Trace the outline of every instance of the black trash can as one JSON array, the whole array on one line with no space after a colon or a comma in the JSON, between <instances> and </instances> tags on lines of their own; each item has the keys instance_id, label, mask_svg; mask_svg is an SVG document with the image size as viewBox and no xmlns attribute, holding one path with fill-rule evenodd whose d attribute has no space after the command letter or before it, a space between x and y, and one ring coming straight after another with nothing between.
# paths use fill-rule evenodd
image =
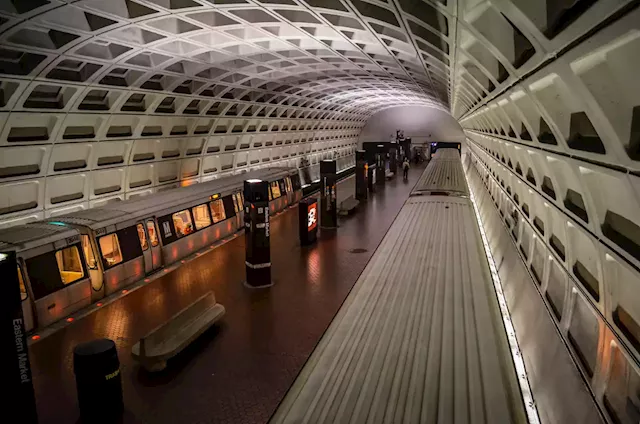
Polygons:
<instances>
[{"instance_id":1,"label":"black trash can","mask_svg":"<svg viewBox=\"0 0 640 424\"><path fill-rule=\"evenodd\" d=\"M123 412L123 402L122 387L118 356L115 343L109 339L98 339L85 343L79 344L74 349L74 367L81 421L83 423L110 423L118 421L121 417Z\"/></svg>"}]
</instances>

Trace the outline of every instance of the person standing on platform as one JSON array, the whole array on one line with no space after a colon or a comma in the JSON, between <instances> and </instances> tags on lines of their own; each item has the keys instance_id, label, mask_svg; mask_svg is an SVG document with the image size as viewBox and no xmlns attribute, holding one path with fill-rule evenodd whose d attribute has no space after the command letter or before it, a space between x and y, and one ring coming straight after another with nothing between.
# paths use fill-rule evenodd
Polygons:
<instances>
[{"instance_id":1,"label":"person standing on platform","mask_svg":"<svg viewBox=\"0 0 640 424\"><path fill-rule=\"evenodd\" d=\"M405 157L403 161L402 167L403 169L403 180L408 180L408 173L410 165L407 157Z\"/></svg>"}]
</instances>

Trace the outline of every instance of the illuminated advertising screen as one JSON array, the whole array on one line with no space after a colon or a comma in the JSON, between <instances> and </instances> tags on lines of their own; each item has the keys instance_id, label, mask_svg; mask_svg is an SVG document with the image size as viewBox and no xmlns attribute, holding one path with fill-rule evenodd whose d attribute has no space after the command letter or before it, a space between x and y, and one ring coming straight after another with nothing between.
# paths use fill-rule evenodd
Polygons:
<instances>
[{"instance_id":1,"label":"illuminated advertising screen","mask_svg":"<svg viewBox=\"0 0 640 424\"><path fill-rule=\"evenodd\" d=\"M299 236L301 245L308 245L316 241L317 235L317 230L319 227L318 219L320 218L319 213L319 204L316 198L308 198L300 201L298 209L299 213Z\"/></svg>"},{"instance_id":2,"label":"illuminated advertising screen","mask_svg":"<svg viewBox=\"0 0 640 424\"><path fill-rule=\"evenodd\" d=\"M316 202L312 202L314 203L309 204L307 208L307 214L308 220L307 231L312 231L316 228L317 224L317 207L318 203Z\"/></svg>"}]
</instances>

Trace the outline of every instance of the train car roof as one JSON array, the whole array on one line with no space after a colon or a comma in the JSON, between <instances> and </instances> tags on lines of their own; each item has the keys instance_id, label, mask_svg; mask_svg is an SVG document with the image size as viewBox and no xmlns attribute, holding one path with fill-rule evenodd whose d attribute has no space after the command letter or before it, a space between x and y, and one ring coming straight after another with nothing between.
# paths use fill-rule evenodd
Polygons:
<instances>
[{"instance_id":1,"label":"train car roof","mask_svg":"<svg viewBox=\"0 0 640 424\"><path fill-rule=\"evenodd\" d=\"M460 160L460 154L458 150L454 148L438 148L434 154L433 160L434 159L453 159Z\"/></svg>"},{"instance_id":2,"label":"train car roof","mask_svg":"<svg viewBox=\"0 0 640 424\"><path fill-rule=\"evenodd\" d=\"M456 195L468 195L469 193L462 165L460 156L457 149L445 148L438 150L429 163L412 191L412 195L423 194L427 194L436 192L449 193Z\"/></svg>"},{"instance_id":3,"label":"train car roof","mask_svg":"<svg viewBox=\"0 0 640 424\"><path fill-rule=\"evenodd\" d=\"M7 228L0 230L0 250L16 250L21 251L70 237L80 234L77 230L56 221L51 221L52 223L38 222Z\"/></svg>"},{"instance_id":4,"label":"train car roof","mask_svg":"<svg viewBox=\"0 0 640 424\"><path fill-rule=\"evenodd\" d=\"M99 207L75 212L70 214L56 217L55 220L60 222L86 226L93 229L99 228L112 224L116 221L122 221L123 217L127 219L143 218L153 215L157 212L207 197L217 193L224 193L237 188L246 179L258 179L271 180L283 178L295 172L294 168L275 167L262 169L224 177L213 180L184 187L175 188L155 193L151 195L107 204Z\"/></svg>"}]
</instances>

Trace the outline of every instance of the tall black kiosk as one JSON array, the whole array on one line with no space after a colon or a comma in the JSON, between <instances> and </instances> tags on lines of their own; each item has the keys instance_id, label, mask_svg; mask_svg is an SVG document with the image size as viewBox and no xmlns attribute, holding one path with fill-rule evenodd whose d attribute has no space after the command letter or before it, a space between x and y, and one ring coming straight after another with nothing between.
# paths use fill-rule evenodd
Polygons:
<instances>
[{"instance_id":1,"label":"tall black kiosk","mask_svg":"<svg viewBox=\"0 0 640 424\"><path fill-rule=\"evenodd\" d=\"M20 289L15 252L0 253L0 274L2 278L3 293L0 297L0 312L2 319L2 346L6 356L2 363L2 375L0 387L4 388L2 396L7 407L4 414L8 416L16 415L21 423L38 424L36 406L24 322ZM8 422L13 420L7 418Z\"/></svg>"},{"instance_id":2,"label":"tall black kiosk","mask_svg":"<svg viewBox=\"0 0 640 424\"><path fill-rule=\"evenodd\" d=\"M377 174L376 183L378 185L384 185L386 177L386 150L384 144L378 144L375 153Z\"/></svg>"},{"instance_id":3,"label":"tall black kiosk","mask_svg":"<svg viewBox=\"0 0 640 424\"><path fill-rule=\"evenodd\" d=\"M322 181L320 222L322 228L337 228L337 204L336 179L337 168L335 160L324 160L320 162L320 176Z\"/></svg>"},{"instance_id":4,"label":"tall black kiosk","mask_svg":"<svg viewBox=\"0 0 640 424\"><path fill-rule=\"evenodd\" d=\"M389 145L389 169L394 175L397 173L398 169L398 145L397 143L392 141Z\"/></svg>"},{"instance_id":5,"label":"tall black kiosk","mask_svg":"<svg viewBox=\"0 0 640 424\"><path fill-rule=\"evenodd\" d=\"M272 284L271 276L270 243L269 202L269 182L256 179L244 180L245 209L244 214L245 227L246 271L246 285L250 287L266 287Z\"/></svg>"},{"instance_id":6,"label":"tall black kiosk","mask_svg":"<svg viewBox=\"0 0 640 424\"><path fill-rule=\"evenodd\" d=\"M368 194L368 163L366 157L366 150L356 150L356 177L355 198L360 201L367 200Z\"/></svg>"}]
</instances>

